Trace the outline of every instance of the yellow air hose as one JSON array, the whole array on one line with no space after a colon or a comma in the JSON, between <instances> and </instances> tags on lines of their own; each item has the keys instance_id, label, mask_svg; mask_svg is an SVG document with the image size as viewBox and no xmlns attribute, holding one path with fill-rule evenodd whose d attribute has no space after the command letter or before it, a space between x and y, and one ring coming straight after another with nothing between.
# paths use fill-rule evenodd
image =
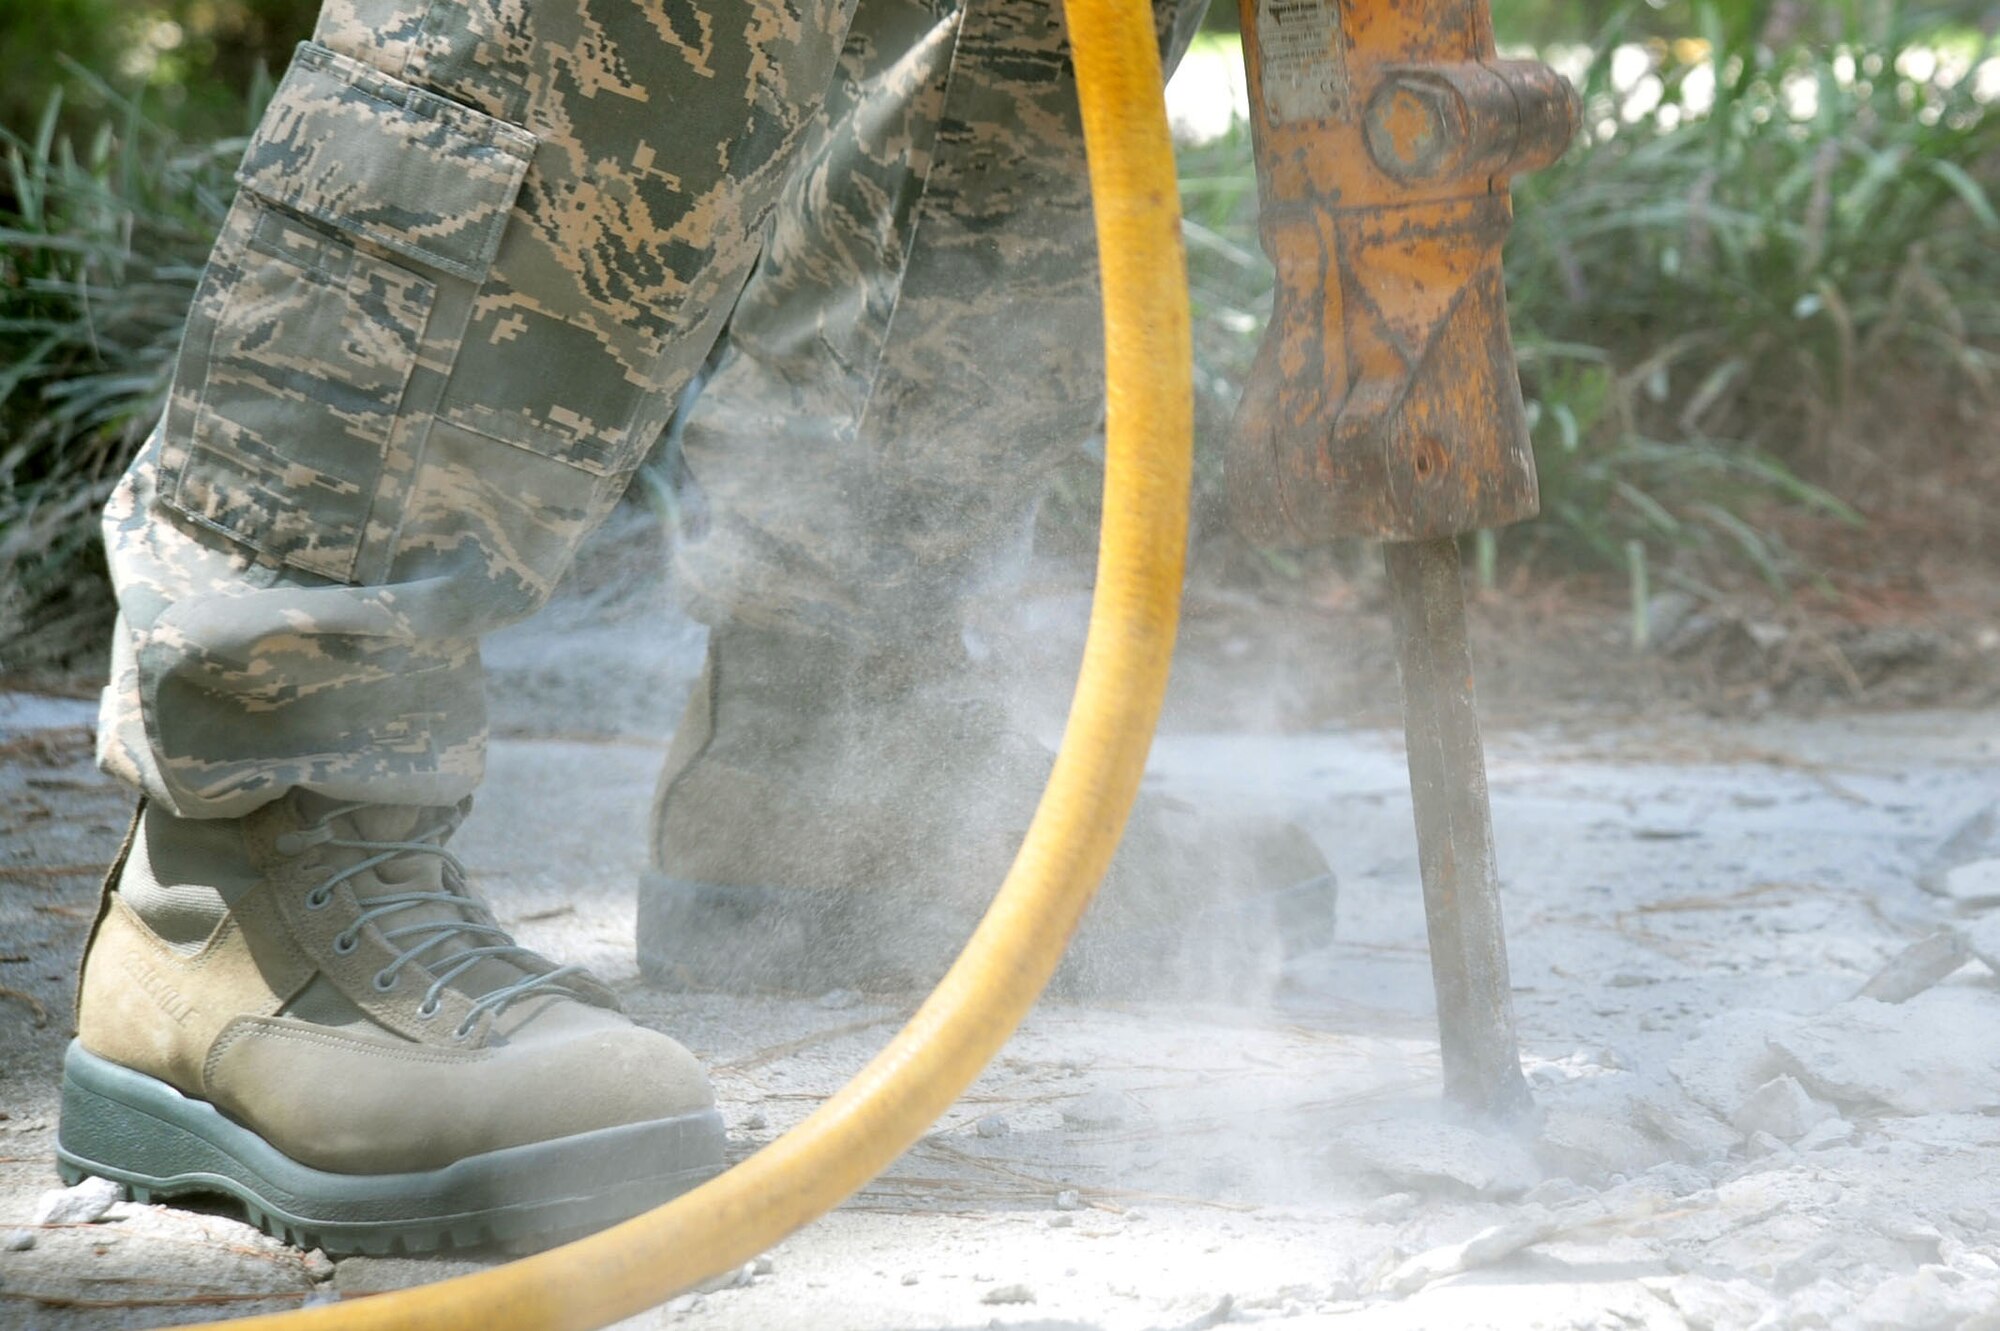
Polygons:
<instances>
[{"instance_id":1,"label":"yellow air hose","mask_svg":"<svg viewBox=\"0 0 2000 1331\"><path fill-rule=\"evenodd\" d=\"M1067 9L1089 155L1106 315L1108 403L1106 486L1098 579L1089 637L1065 739L1038 811L1003 887L966 949L913 1019L853 1081L798 1127L724 1175L661 1208L580 1241L487 1271L404 1292L218 1325L338 1331L590 1331L639 1313L707 1279L737 1267L845 1201L895 1161L965 1090L1012 1035L1046 986L1112 857L1137 792L1166 686L1178 619L1191 463L1191 342L1177 188L1153 15L1148 0L1068 0Z\"/></svg>"}]
</instances>

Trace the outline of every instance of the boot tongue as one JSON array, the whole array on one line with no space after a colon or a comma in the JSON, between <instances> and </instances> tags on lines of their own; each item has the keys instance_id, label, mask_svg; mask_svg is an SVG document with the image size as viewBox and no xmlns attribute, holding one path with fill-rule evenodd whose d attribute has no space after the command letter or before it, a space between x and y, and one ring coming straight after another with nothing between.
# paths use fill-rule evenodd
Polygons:
<instances>
[{"instance_id":1,"label":"boot tongue","mask_svg":"<svg viewBox=\"0 0 2000 1331\"><path fill-rule=\"evenodd\" d=\"M407 806L367 806L351 814L353 839L384 843L425 841L440 845L456 828L459 819L454 809ZM392 859L350 882L358 894L382 895L389 892L445 890L444 862L440 856L412 852ZM412 907L393 918L403 923L414 923L421 919L460 918L458 909L439 903ZM448 829L440 836L423 837L441 827Z\"/></svg>"},{"instance_id":2,"label":"boot tongue","mask_svg":"<svg viewBox=\"0 0 2000 1331\"><path fill-rule=\"evenodd\" d=\"M464 895L462 905L444 901L412 903L377 918L373 925L385 934L398 934L391 944L401 950L424 949L414 961L436 975L453 968L454 958L468 949L506 941L476 932L453 932L446 941L437 941L443 930L404 932L426 924L453 924L480 917L471 897ZM332 820L331 826L341 839L388 845L421 842L441 846L463 819L463 810L444 807L369 805ZM412 851L395 856L345 881L365 909L382 898L408 893L443 893L451 890L446 861L441 855ZM452 979L450 987L474 998L523 979L532 972L504 957L484 957ZM354 863L382 852L355 848L338 852L340 863Z\"/></svg>"}]
</instances>

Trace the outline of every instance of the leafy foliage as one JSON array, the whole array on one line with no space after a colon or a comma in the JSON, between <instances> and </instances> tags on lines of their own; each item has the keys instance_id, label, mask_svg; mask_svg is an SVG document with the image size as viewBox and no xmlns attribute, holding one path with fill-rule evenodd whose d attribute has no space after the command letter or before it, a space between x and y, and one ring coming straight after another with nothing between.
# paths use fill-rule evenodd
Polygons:
<instances>
[{"instance_id":1,"label":"leafy foliage","mask_svg":"<svg viewBox=\"0 0 2000 1331\"><path fill-rule=\"evenodd\" d=\"M2000 71L1995 48L1900 24L1877 9L1874 42L1845 41L1772 50L1711 6L1699 11L1705 39L1649 47L1643 72L1621 71L1615 25L1579 80L1586 107L1584 140L1559 167L1517 183L1519 224L1508 257L1514 312L1551 518L1538 538L1619 559L1629 539L1699 545L1721 540L1775 581L1782 574L1775 550L1743 518L1760 497L1842 514L1847 508L1801 476L1857 496L1870 482L1869 446L1852 428L1864 404L1908 390L1906 376L1992 410L2000 382L2000 223L1985 184L2000 166Z\"/></svg>"},{"instance_id":2,"label":"leafy foliage","mask_svg":"<svg viewBox=\"0 0 2000 1331\"><path fill-rule=\"evenodd\" d=\"M283 64L288 47L308 35L319 0L0 0L0 123L22 132L34 125L64 75L53 56L59 54L132 90L143 90L162 116L193 139L230 131L236 125L246 96L266 70Z\"/></svg>"},{"instance_id":3,"label":"leafy foliage","mask_svg":"<svg viewBox=\"0 0 2000 1331\"><path fill-rule=\"evenodd\" d=\"M1890 443L1866 429L1918 383L1989 423L2000 406L2000 219L1991 190L2000 173L2000 58L1989 3L1767 0L1498 0L1501 22L1544 38L1583 15L1603 28L1570 62L1587 107L1585 136L1562 164L1517 183L1518 227L1507 256L1517 338L1544 487L1545 520L1499 538L1512 558L1619 567L1665 557L1682 578L1745 566L1778 584L1800 573L1768 528L1775 508L1857 519L1847 500L1879 492ZM0 153L0 670L32 664L33 642L86 651L104 614L94 514L158 408L198 270L227 203L240 138L211 143L218 127L246 126L269 83L259 76L307 26L316 0L0 0ZM1222 441L1268 309L1272 274L1259 249L1248 133L1241 128L1182 152L1198 358L1198 519L1220 526ZM1089 467L1060 478L1057 507L1080 530L1094 505ZM1921 443L1931 449L1992 447L1990 427ZM84 68L121 71L144 95L123 95ZM54 79L83 94L68 101L35 91Z\"/></svg>"},{"instance_id":4,"label":"leafy foliage","mask_svg":"<svg viewBox=\"0 0 2000 1331\"><path fill-rule=\"evenodd\" d=\"M192 147L78 69L77 81L106 98L113 112L81 146L60 132L62 98L52 97L32 138L0 129L8 189L0 213L0 642L13 645L0 667L20 668L35 642L74 652L94 641L105 612L97 577L96 512L159 408L202 263L233 191L230 173L243 148L242 139Z\"/></svg>"}]
</instances>

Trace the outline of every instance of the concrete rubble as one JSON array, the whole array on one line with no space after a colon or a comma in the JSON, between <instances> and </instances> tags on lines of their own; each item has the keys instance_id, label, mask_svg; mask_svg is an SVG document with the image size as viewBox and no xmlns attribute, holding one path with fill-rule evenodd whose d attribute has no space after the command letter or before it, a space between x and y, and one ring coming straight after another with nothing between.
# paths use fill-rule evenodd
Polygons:
<instances>
[{"instance_id":1,"label":"concrete rubble","mask_svg":"<svg viewBox=\"0 0 2000 1331\"><path fill-rule=\"evenodd\" d=\"M1863 1109L1886 1109L1905 1115L1984 1113L2000 1109L2000 996L1984 988L1939 988L1897 1006L1859 998L1773 1031L1768 1040L1777 1060L1807 1088L1822 1098Z\"/></svg>"},{"instance_id":2,"label":"concrete rubble","mask_svg":"<svg viewBox=\"0 0 2000 1331\"><path fill-rule=\"evenodd\" d=\"M1962 904L1975 905L2000 905L2000 858L1990 858L1955 866L1943 872L1937 881L1939 894Z\"/></svg>"},{"instance_id":3,"label":"concrete rubble","mask_svg":"<svg viewBox=\"0 0 2000 1331\"><path fill-rule=\"evenodd\" d=\"M1965 933L1955 927L1945 926L1912 944L1897 956L1862 988L1857 996L1887 1003L1901 1003L1943 981L1969 961L1973 954Z\"/></svg>"},{"instance_id":4,"label":"concrete rubble","mask_svg":"<svg viewBox=\"0 0 2000 1331\"><path fill-rule=\"evenodd\" d=\"M1838 1116L1838 1111L1814 1099L1794 1077L1782 1075L1764 1084L1749 1096L1731 1117L1732 1124L1747 1137L1767 1133L1781 1142L1790 1143L1798 1140L1825 1119Z\"/></svg>"},{"instance_id":5,"label":"concrete rubble","mask_svg":"<svg viewBox=\"0 0 2000 1331\"><path fill-rule=\"evenodd\" d=\"M1964 934L1968 951L1996 974L2000 976L2000 911L1983 915L1965 929Z\"/></svg>"},{"instance_id":6,"label":"concrete rubble","mask_svg":"<svg viewBox=\"0 0 2000 1331\"><path fill-rule=\"evenodd\" d=\"M989 1326L1148 1331L1244 1324L1333 1331L1556 1327L2000 1331L2000 912L1967 868L2000 856L1976 818L2000 787L2000 715L1948 713L1720 725L1685 717L1493 735L1492 776L1523 1054L1539 1112L1507 1130L1458 1121L1439 1104L1437 1050L1403 760L1394 731L1167 734L1149 779L1182 800L1295 813L1333 859L1342 879L1340 931L1251 1007L1046 1003L932 1134L845 1207L762 1258L625 1325L629 1331L918 1331ZM91 773L86 702L0 708L0 723L76 735L33 761L0 766L0 880L0 986L40 1003L0 1002L0 1235L32 1234L32 1247L0 1253L0 1329L116 1331L337 1301L482 1268L494 1255L330 1259L269 1241L227 1212L124 1204L40 1214L44 1195L103 1194L55 1188L56 1076L71 1017L68 988L102 864L114 850L130 805ZM711 1068L739 1157L790 1129L878 1050L917 995L842 993L748 999L657 992L640 984L628 941L647 801L675 703L663 699L656 729L608 743L519 733L494 745L491 779L461 843L496 906L530 944L587 964L614 984L630 1012L687 1040Z\"/></svg>"},{"instance_id":7,"label":"concrete rubble","mask_svg":"<svg viewBox=\"0 0 2000 1331\"><path fill-rule=\"evenodd\" d=\"M122 1189L116 1182L102 1178L87 1178L75 1186L46 1193L37 1206L32 1223L40 1225L80 1225L93 1224L103 1219L122 1198Z\"/></svg>"},{"instance_id":8,"label":"concrete rubble","mask_svg":"<svg viewBox=\"0 0 2000 1331\"><path fill-rule=\"evenodd\" d=\"M1530 1153L1520 1145L1501 1136L1450 1123L1414 1121L1404 1118L1379 1120L1352 1125L1341 1132L1333 1147L1354 1167L1380 1176L1392 1186L1459 1191L1482 1197L1517 1197L1542 1178Z\"/></svg>"}]
</instances>

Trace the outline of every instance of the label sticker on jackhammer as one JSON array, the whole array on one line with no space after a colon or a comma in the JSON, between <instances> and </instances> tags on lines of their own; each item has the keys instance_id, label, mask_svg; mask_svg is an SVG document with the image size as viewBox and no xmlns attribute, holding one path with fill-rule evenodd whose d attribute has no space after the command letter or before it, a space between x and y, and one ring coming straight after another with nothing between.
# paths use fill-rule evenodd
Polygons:
<instances>
[{"instance_id":1,"label":"label sticker on jackhammer","mask_svg":"<svg viewBox=\"0 0 2000 1331\"><path fill-rule=\"evenodd\" d=\"M1263 98L1268 119L1273 124L1340 117L1345 112L1349 86L1338 0L1258 0L1256 36L1261 60Z\"/></svg>"}]
</instances>

